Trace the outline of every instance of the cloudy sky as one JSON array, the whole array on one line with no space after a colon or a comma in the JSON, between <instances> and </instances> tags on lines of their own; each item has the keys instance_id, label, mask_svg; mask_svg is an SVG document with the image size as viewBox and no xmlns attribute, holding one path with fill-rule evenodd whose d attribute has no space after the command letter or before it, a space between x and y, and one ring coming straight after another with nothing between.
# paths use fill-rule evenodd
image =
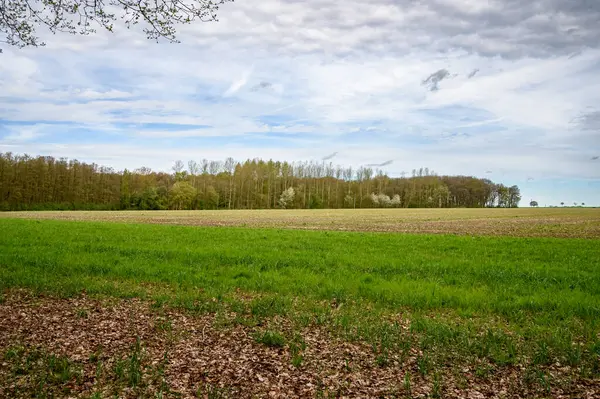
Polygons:
<instances>
[{"instance_id":1,"label":"cloudy sky","mask_svg":"<svg viewBox=\"0 0 600 399\"><path fill-rule=\"evenodd\" d=\"M119 168L145 166L168 171L175 160L270 158L287 161L324 159L346 166L386 163L385 170L393 177L423 166L442 174L467 174L521 186L524 204L535 198L540 205L579 202L600 206L600 2L596 0L301 0L237 0L219 9L219 22L199 23L179 28L179 44L149 42L143 33L118 26L115 33L101 32L93 36L47 35L47 47L20 49L0 45L0 151L73 158Z\"/></svg>"}]
</instances>

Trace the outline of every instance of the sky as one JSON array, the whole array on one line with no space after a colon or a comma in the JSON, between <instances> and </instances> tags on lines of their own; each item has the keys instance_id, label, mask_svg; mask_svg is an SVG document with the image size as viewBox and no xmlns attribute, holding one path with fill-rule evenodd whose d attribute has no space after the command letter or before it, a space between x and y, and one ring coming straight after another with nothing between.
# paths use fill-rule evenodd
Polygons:
<instances>
[{"instance_id":1,"label":"sky","mask_svg":"<svg viewBox=\"0 0 600 399\"><path fill-rule=\"evenodd\" d=\"M344 0L237 0L218 9L218 22L201 22L178 27L178 43L147 40L143 32L117 24L113 33L100 30L91 36L40 33L47 46L21 49L0 44L0 152L73 158L121 169L145 166L167 172L176 160L270 159L292 161L326 160L346 167L386 163L382 168L393 178L424 166L441 174L473 175L520 187L525 207L533 199L541 206L578 203L600 206L600 2L596 0Z\"/></svg>"}]
</instances>

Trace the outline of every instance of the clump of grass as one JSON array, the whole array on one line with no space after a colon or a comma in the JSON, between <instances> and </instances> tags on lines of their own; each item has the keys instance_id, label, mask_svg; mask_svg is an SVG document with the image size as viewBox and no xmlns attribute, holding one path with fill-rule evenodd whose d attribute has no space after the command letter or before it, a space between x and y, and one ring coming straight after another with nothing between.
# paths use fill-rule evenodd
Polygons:
<instances>
[{"instance_id":1,"label":"clump of grass","mask_svg":"<svg viewBox=\"0 0 600 399\"><path fill-rule=\"evenodd\" d=\"M172 324L171 320L163 318L158 318L155 323L155 328L157 331L164 332L172 332Z\"/></svg>"},{"instance_id":2,"label":"clump of grass","mask_svg":"<svg viewBox=\"0 0 600 399\"><path fill-rule=\"evenodd\" d=\"M494 369L490 365L486 364L481 364L476 366L475 371L475 375L479 378L483 379L487 378L493 373Z\"/></svg>"},{"instance_id":3,"label":"clump of grass","mask_svg":"<svg viewBox=\"0 0 600 399\"><path fill-rule=\"evenodd\" d=\"M27 349L22 346L12 346L7 349L4 354L4 359L10 366L12 383L8 384L9 388L6 392L10 394L29 394L35 397L61 395L68 395L71 391L70 383L80 383L83 373L82 365L73 361L66 357L45 352L39 349ZM21 379L22 376L26 376L26 379ZM21 384L25 381L26 385Z\"/></svg>"},{"instance_id":4,"label":"clump of grass","mask_svg":"<svg viewBox=\"0 0 600 399\"><path fill-rule=\"evenodd\" d=\"M130 355L125 358L117 359L113 367L113 371L118 380L123 383L132 388L139 386L142 381L143 375L142 360L143 354L141 341L139 337L136 337L136 341L132 347Z\"/></svg>"},{"instance_id":5,"label":"clump of grass","mask_svg":"<svg viewBox=\"0 0 600 399\"><path fill-rule=\"evenodd\" d=\"M301 366L304 359L303 352L306 348L306 344L304 340L300 334L295 334L293 339L289 342L289 346L291 357L291 362L293 366L297 367L297 368Z\"/></svg>"},{"instance_id":6,"label":"clump of grass","mask_svg":"<svg viewBox=\"0 0 600 399\"><path fill-rule=\"evenodd\" d=\"M133 348L131 355L129 359L129 387L135 387L141 383L142 377L143 372L141 364L142 351L140 338L136 336L136 341Z\"/></svg>"},{"instance_id":7,"label":"clump of grass","mask_svg":"<svg viewBox=\"0 0 600 399\"><path fill-rule=\"evenodd\" d=\"M284 336L281 333L273 331L265 331L261 332L255 332L254 337L255 342L263 344L270 347L276 347L280 348L285 346L286 341Z\"/></svg>"},{"instance_id":8,"label":"clump of grass","mask_svg":"<svg viewBox=\"0 0 600 399\"><path fill-rule=\"evenodd\" d=\"M442 397L442 378L440 373L436 372L434 375L432 391L432 398L438 399Z\"/></svg>"},{"instance_id":9,"label":"clump of grass","mask_svg":"<svg viewBox=\"0 0 600 399\"><path fill-rule=\"evenodd\" d=\"M196 396L199 398L216 399L223 399L230 398L232 394L232 389L228 387L220 387L216 385L209 383L204 383L199 386L196 392Z\"/></svg>"},{"instance_id":10,"label":"clump of grass","mask_svg":"<svg viewBox=\"0 0 600 399\"><path fill-rule=\"evenodd\" d=\"M166 395L170 394L171 392L170 388L167 382L165 375L165 369L168 363L168 352L164 351L163 358L158 364L154 370L154 375L153 380L158 384L158 389L157 398L162 398Z\"/></svg>"},{"instance_id":11,"label":"clump of grass","mask_svg":"<svg viewBox=\"0 0 600 399\"><path fill-rule=\"evenodd\" d=\"M411 376L409 372L406 372L403 380L403 384L404 390L409 398L412 397L412 396Z\"/></svg>"},{"instance_id":12,"label":"clump of grass","mask_svg":"<svg viewBox=\"0 0 600 399\"><path fill-rule=\"evenodd\" d=\"M417 366L419 373L423 376L425 376L429 374L429 373L433 368L433 363L429 356L426 354L422 355L417 357Z\"/></svg>"},{"instance_id":13,"label":"clump of grass","mask_svg":"<svg viewBox=\"0 0 600 399\"><path fill-rule=\"evenodd\" d=\"M289 303L286 298L281 297L277 296L267 296L254 299L250 304L250 310L252 315L256 317L261 318L271 317L277 315L286 315L289 310Z\"/></svg>"},{"instance_id":14,"label":"clump of grass","mask_svg":"<svg viewBox=\"0 0 600 399\"><path fill-rule=\"evenodd\" d=\"M376 360L376 364L380 367L382 368L388 365L389 364L389 360L388 356L387 351L377 355Z\"/></svg>"}]
</instances>

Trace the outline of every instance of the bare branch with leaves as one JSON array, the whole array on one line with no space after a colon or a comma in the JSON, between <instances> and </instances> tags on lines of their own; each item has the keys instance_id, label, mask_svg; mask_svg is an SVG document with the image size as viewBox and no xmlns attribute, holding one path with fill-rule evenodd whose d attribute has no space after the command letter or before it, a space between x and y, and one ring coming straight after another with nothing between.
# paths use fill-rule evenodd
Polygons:
<instances>
[{"instance_id":1,"label":"bare branch with leaves","mask_svg":"<svg viewBox=\"0 0 600 399\"><path fill-rule=\"evenodd\" d=\"M38 37L36 29L43 25L53 33L60 32L85 35L96 32L96 28L100 27L112 32L116 22L121 21L128 28L141 23L148 39L157 40L162 38L172 42L178 42L176 35L176 26L199 21L217 21L217 12L221 4L235 0L0 0L0 34L5 35L5 42L18 47L35 46L42 46L46 44Z\"/></svg>"}]
</instances>

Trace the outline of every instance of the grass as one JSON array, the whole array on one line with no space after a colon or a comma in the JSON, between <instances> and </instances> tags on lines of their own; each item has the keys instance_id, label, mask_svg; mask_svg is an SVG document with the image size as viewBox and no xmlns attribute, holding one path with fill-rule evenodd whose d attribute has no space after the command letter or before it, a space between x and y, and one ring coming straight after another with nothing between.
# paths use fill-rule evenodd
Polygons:
<instances>
[{"instance_id":1,"label":"grass","mask_svg":"<svg viewBox=\"0 0 600 399\"><path fill-rule=\"evenodd\" d=\"M301 368L304 345L294 336L265 327L272 318L287 318L297 330L311 325L325 327L345 339L371 342L380 367L387 367L389 352L409 354L413 347L423 351L417 360L419 374L433 376L439 394L443 383L435 368L446 362L465 363L478 359L482 379L496 368L524 364L530 368L532 381L548 383L544 376L533 371L556 362L571 365L585 377L599 376L600 344L600 247L597 240L581 239L408 235L373 233L172 226L158 225L0 219L0 284L1 289L20 287L66 297L86 293L123 297L137 296L195 311L216 312L227 309L238 313L237 322L260 327L255 340L268 346L289 348L292 365ZM135 351L113 373L133 387L139 382L139 351ZM157 324L156 329L169 330L168 322ZM410 388L409 374L403 382ZM78 317L88 317L83 309Z\"/></svg>"},{"instance_id":2,"label":"grass","mask_svg":"<svg viewBox=\"0 0 600 399\"><path fill-rule=\"evenodd\" d=\"M71 361L68 357L55 355L38 348L29 348L19 345L12 345L5 349L2 358L3 366L10 365L7 375L0 374L0 380L6 384L4 393L14 397L35 397L39 398L72 397L77 396L70 389L77 384L81 384L84 379L84 363ZM103 393L94 392L87 396L91 398L110 397L116 397L126 391L134 394L138 397L161 397L171 392L164 382L164 364L166 360L155 365L142 367L142 360L145 354L139 337L130 349L127 355L116 360L110 369L104 371L102 357L95 353L89 360L96 365L95 378L87 378L88 382L93 381L94 389L102 390ZM148 396L148 387L143 386L144 375L147 381L153 382L159 388L154 390L155 395Z\"/></svg>"},{"instance_id":3,"label":"grass","mask_svg":"<svg viewBox=\"0 0 600 399\"><path fill-rule=\"evenodd\" d=\"M11 388L19 390L19 382L25 379L29 379L28 384L32 389L31 395L35 397L53 397L57 394L69 396L70 390L68 382L81 379L82 371L81 365L73 362L66 357L49 354L37 348L30 349L20 346L13 346L8 348L4 353L3 360L11 365L10 373L14 382Z\"/></svg>"},{"instance_id":4,"label":"grass","mask_svg":"<svg viewBox=\"0 0 600 399\"><path fill-rule=\"evenodd\" d=\"M277 332L271 331L265 331L263 332L257 332L254 337L255 341L263 344L270 347L280 347L280 348L285 346L285 337L281 334Z\"/></svg>"},{"instance_id":5,"label":"grass","mask_svg":"<svg viewBox=\"0 0 600 399\"><path fill-rule=\"evenodd\" d=\"M378 308L395 309L406 307L413 311L453 309L466 316L476 312L517 321L532 317L545 324L577 317L583 320L597 319L600 314L600 249L597 241L572 239L429 236L265 230L257 229L230 229L44 221L0 220L0 228L7 233L0 236L0 280L3 288L23 287L69 295L85 290L90 293L131 296L160 294L160 287L177 289L176 299L183 301L194 299L199 289L205 293L200 296L220 298L237 290L278 295L257 298L250 303L252 314L261 317L286 314L294 297L333 301L339 304L350 301L365 301Z\"/></svg>"}]
</instances>

